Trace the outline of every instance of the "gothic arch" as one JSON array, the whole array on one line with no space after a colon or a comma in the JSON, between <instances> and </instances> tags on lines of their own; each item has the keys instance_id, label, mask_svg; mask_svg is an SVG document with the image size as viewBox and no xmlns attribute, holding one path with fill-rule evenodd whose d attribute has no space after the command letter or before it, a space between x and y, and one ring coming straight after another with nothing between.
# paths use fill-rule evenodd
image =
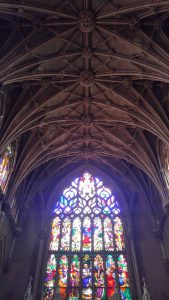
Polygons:
<instances>
[{"instance_id":1,"label":"gothic arch","mask_svg":"<svg viewBox=\"0 0 169 300\"><path fill-rule=\"evenodd\" d=\"M95 177L97 173L97 178L101 179L104 183L104 185L109 187L113 189L113 192L118 199L119 205L122 209L122 215L123 223L125 234L125 250L127 254L128 260L128 267L130 275L130 281L132 293L134 298L132 299L136 299L140 293L140 285L138 271L137 266L134 249L134 246L132 238L132 232L130 219L129 212L126 201L125 196L116 183L108 176L99 170L95 168L90 168L82 167L74 171L69 174L57 184L50 198L49 203L48 209L46 211L46 220L53 220L53 216L49 217L50 212L53 211L54 204L58 203L60 196L65 188L69 185L73 178L76 178L81 175L87 170L91 174ZM44 255L43 262L47 260L48 255L49 239L47 245ZM56 249L53 253L60 255L65 252L63 248L60 254ZM73 252L67 254L70 261L70 256ZM97 255L97 251L93 251L93 255ZM43 286L43 278L41 278L41 282ZM47 232L49 228L50 224L48 222L48 227ZM43 299L48 299L47 297ZM58 197L55 195L59 195ZM73 224L73 220L72 222L71 224ZM107 255L108 253L103 255ZM82 265L82 260L81 263ZM82 293L81 296L82 298ZM53 298L48 298L51 299Z\"/></svg>"}]
</instances>

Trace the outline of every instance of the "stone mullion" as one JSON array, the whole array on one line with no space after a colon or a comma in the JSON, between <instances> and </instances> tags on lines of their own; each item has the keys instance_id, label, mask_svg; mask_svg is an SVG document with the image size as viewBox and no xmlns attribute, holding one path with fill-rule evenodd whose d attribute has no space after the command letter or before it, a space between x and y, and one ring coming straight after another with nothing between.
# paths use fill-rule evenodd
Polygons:
<instances>
[{"instance_id":1,"label":"stone mullion","mask_svg":"<svg viewBox=\"0 0 169 300\"><path fill-rule=\"evenodd\" d=\"M119 254L116 249L115 237L114 226L114 222L115 216L113 216L112 221L112 226L113 236L114 252L114 256L113 254L115 261L115 281L116 285L118 288L119 297L120 297L119 299L121 299L121 295L120 290L119 280L118 269L118 264L117 262Z\"/></svg>"},{"instance_id":2,"label":"stone mullion","mask_svg":"<svg viewBox=\"0 0 169 300\"><path fill-rule=\"evenodd\" d=\"M67 255L68 257L68 267L67 280L66 295L66 299L69 299L70 289L70 278L71 268L71 264L73 256L72 254L70 255L71 254Z\"/></svg>"},{"instance_id":3,"label":"stone mullion","mask_svg":"<svg viewBox=\"0 0 169 300\"><path fill-rule=\"evenodd\" d=\"M59 277L58 273L59 269L59 262L61 254L60 252L61 246L62 230L63 226L63 222L61 219L60 226L60 237L58 247L57 263L56 276L56 283L55 287L54 300L58 300L56 299L58 295L57 294L57 290L59 286L58 287L59 279L58 281Z\"/></svg>"},{"instance_id":4,"label":"stone mullion","mask_svg":"<svg viewBox=\"0 0 169 300\"><path fill-rule=\"evenodd\" d=\"M70 278L71 268L71 264L73 256L73 254L69 255L68 256L68 271L67 284L67 288L66 295L67 299L69 299L70 289ZM74 219L72 220L71 218L70 222L71 220L71 226L70 235L69 248L69 252L70 250L72 254L72 244L73 228L73 223Z\"/></svg>"},{"instance_id":5,"label":"stone mullion","mask_svg":"<svg viewBox=\"0 0 169 300\"><path fill-rule=\"evenodd\" d=\"M46 270L46 268L47 258L49 254L49 249L48 251L50 239L50 234L49 237L47 231L45 228L41 230L39 237L39 246L37 262L35 277L34 281L33 296L33 300L36 300L38 297L38 295L42 296L43 290L44 288L43 283L44 285L43 275L45 274ZM39 281L40 283L40 288L38 291ZM42 265L42 262L45 261L46 263Z\"/></svg>"},{"instance_id":6,"label":"stone mullion","mask_svg":"<svg viewBox=\"0 0 169 300\"><path fill-rule=\"evenodd\" d=\"M104 291L106 295L106 300L107 298L107 285L106 270L106 253L105 249L104 234L104 218L102 222L101 221L102 227L102 237L103 253L103 261L104 277Z\"/></svg>"},{"instance_id":7,"label":"stone mullion","mask_svg":"<svg viewBox=\"0 0 169 300\"><path fill-rule=\"evenodd\" d=\"M60 254L56 254L56 284L54 290L55 288L54 292L54 296L53 299L56 300L58 300L58 297L57 299L59 292L58 294L57 290L59 287L59 263L61 255ZM59 291L60 293L60 288Z\"/></svg>"},{"instance_id":8,"label":"stone mullion","mask_svg":"<svg viewBox=\"0 0 169 300\"><path fill-rule=\"evenodd\" d=\"M61 244L62 234L63 222L61 219L60 226L60 237L58 245L58 251L62 250L61 249Z\"/></svg>"},{"instance_id":9,"label":"stone mullion","mask_svg":"<svg viewBox=\"0 0 169 300\"><path fill-rule=\"evenodd\" d=\"M134 244L133 235L131 225L132 224L128 223L126 217L123 215L121 218L121 219L123 226L124 235L125 247L126 258L129 276L129 278L130 290L133 296L133 297L137 299L137 297L140 299L142 295L140 280L139 275L137 262Z\"/></svg>"},{"instance_id":10,"label":"stone mullion","mask_svg":"<svg viewBox=\"0 0 169 300\"><path fill-rule=\"evenodd\" d=\"M94 246L94 220L92 217L91 222L91 244L92 242L91 247L92 251L91 256L92 268L91 272L92 284L92 299L94 299L94 291L95 293L94 284L94 249L95 251Z\"/></svg>"},{"instance_id":11,"label":"stone mullion","mask_svg":"<svg viewBox=\"0 0 169 300\"><path fill-rule=\"evenodd\" d=\"M73 229L73 221L76 219L71 220L73 219L70 219L71 224L70 222L71 225L70 232L69 248L69 251L72 251L72 243Z\"/></svg>"},{"instance_id":12,"label":"stone mullion","mask_svg":"<svg viewBox=\"0 0 169 300\"><path fill-rule=\"evenodd\" d=\"M81 244L80 248L81 246L79 258L80 260L80 283L79 298L81 300L82 298L82 287L83 289L82 284L82 273L83 257L83 227L84 217L81 221Z\"/></svg>"}]
</instances>

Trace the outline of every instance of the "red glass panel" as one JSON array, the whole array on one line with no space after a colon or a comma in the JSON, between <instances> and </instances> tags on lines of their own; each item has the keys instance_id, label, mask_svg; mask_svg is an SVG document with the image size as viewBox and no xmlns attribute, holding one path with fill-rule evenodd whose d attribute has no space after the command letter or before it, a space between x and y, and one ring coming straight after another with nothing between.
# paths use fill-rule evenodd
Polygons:
<instances>
[{"instance_id":1,"label":"red glass panel","mask_svg":"<svg viewBox=\"0 0 169 300\"><path fill-rule=\"evenodd\" d=\"M58 287L56 290L56 295L55 299L60 300L67 300L66 291L67 293L66 288L62 287Z\"/></svg>"},{"instance_id":2,"label":"red glass panel","mask_svg":"<svg viewBox=\"0 0 169 300\"><path fill-rule=\"evenodd\" d=\"M107 293L108 299L113 299L111 298L114 294L115 290L115 261L112 255L107 255L106 258L106 274L107 286L108 288Z\"/></svg>"},{"instance_id":3,"label":"red glass panel","mask_svg":"<svg viewBox=\"0 0 169 300\"><path fill-rule=\"evenodd\" d=\"M86 251L91 251L91 222L90 218L86 217L84 220L83 225L83 250Z\"/></svg>"},{"instance_id":4,"label":"red glass panel","mask_svg":"<svg viewBox=\"0 0 169 300\"><path fill-rule=\"evenodd\" d=\"M107 291L107 298L108 300L112 300L113 298L114 292L115 294L115 289L113 288L108 288Z\"/></svg>"}]
</instances>

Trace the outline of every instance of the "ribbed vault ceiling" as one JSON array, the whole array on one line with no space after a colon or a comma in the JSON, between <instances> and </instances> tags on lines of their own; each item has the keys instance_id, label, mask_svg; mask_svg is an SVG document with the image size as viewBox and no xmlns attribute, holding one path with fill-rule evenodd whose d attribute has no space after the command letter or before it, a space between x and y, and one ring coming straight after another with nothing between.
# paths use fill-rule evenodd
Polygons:
<instances>
[{"instance_id":1,"label":"ribbed vault ceiling","mask_svg":"<svg viewBox=\"0 0 169 300\"><path fill-rule=\"evenodd\" d=\"M1 16L0 21L1 46L0 51L0 65L1 99L6 103L0 139L1 140L0 151L11 141L21 137L22 145L14 174L13 187L17 187L20 182L33 170L45 163L51 168L51 158L55 169L59 170L79 161L96 162L122 172L132 164L147 174L156 185L162 196L166 197L163 179L159 168L158 155L156 148L159 141L168 148L169 144L169 122L168 118L169 84L169 1L147 0L123 0L115 1L91 0L15 1L0 0L0 7Z\"/></svg>"}]
</instances>

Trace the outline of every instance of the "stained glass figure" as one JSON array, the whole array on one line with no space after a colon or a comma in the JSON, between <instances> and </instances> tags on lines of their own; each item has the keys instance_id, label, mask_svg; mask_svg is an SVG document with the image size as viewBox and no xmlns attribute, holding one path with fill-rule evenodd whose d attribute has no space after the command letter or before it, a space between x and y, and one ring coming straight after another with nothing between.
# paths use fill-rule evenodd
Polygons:
<instances>
[{"instance_id":1,"label":"stained glass figure","mask_svg":"<svg viewBox=\"0 0 169 300\"><path fill-rule=\"evenodd\" d=\"M79 298L79 288L70 288L69 295L69 300L78 300Z\"/></svg>"},{"instance_id":2,"label":"stained glass figure","mask_svg":"<svg viewBox=\"0 0 169 300\"><path fill-rule=\"evenodd\" d=\"M7 184L11 170L13 162L14 156L14 151L12 150L12 146L8 146L5 152L0 157L0 187L3 193L4 192L5 192Z\"/></svg>"},{"instance_id":3,"label":"stained glass figure","mask_svg":"<svg viewBox=\"0 0 169 300\"><path fill-rule=\"evenodd\" d=\"M105 288L104 288L99 287L95 289L95 295L94 293L95 298L93 299L98 300L106 300L107 299L105 293Z\"/></svg>"},{"instance_id":4,"label":"stained glass figure","mask_svg":"<svg viewBox=\"0 0 169 300\"><path fill-rule=\"evenodd\" d=\"M59 278L58 277L59 281L58 279L59 292L61 300L66 300L66 290L68 279L68 259L67 255L62 255L59 260L59 267L58 272Z\"/></svg>"},{"instance_id":5,"label":"stained glass figure","mask_svg":"<svg viewBox=\"0 0 169 300\"><path fill-rule=\"evenodd\" d=\"M107 287L108 289L107 293L108 299L113 299L113 297L115 290L115 268L116 270L115 264L115 260L113 256L114 255L107 255L106 258L106 273Z\"/></svg>"},{"instance_id":6,"label":"stained glass figure","mask_svg":"<svg viewBox=\"0 0 169 300\"><path fill-rule=\"evenodd\" d=\"M83 256L83 261L82 278L82 286L88 288L86 287L92 286L92 263L91 256L87 254Z\"/></svg>"},{"instance_id":7,"label":"stained glass figure","mask_svg":"<svg viewBox=\"0 0 169 300\"><path fill-rule=\"evenodd\" d=\"M53 300L55 284L56 282L56 268L57 264L55 255L53 254L52 253L49 257L47 264L47 268L45 277L44 290L44 300Z\"/></svg>"},{"instance_id":8,"label":"stained glass figure","mask_svg":"<svg viewBox=\"0 0 169 300\"><path fill-rule=\"evenodd\" d=\"M42 299L47 300L53 300L54 298L54 289L48 288L49 289L44 289L44 298Z\"/></svg>"},{"instance_id":9,"label":"stained glass figure","mask_svg":"<svg viewBox=\"0 0 169 300\"><path fill-rule=\"evenodd\" d=\"M61 245L61 250L68 251L70 246L70 235L71 227L71 223L69 218L66 218L63 222L62 230Z\"/></svg>"},{"instance_id":10,"label":"stained glass figure","mask_svg":"<svg viewBox=\"0 0 169 300\"><path fill-rule=\"evenodd\" d=\"M111 219L108 217L107 216L104 220L104 236L105 246L105 250L109 251L113 251L114 249L114 245L113 232L113 228Z\"/></svg>"},{"instance_id":11,"label":"stained glass figure","mask_svg":"<svg viewBox=\"0 0 169 300\"><path fill-rule=\"evenodd\" d=\"M102 255L95 255L94 260L94 282L96 287L100 286L103 287L104 287L105 282L104 279L104 270L103 259Z\"/></svg>"},{"instance_id":12,"label":"stained glass figure","mask_svg":"<svg viewBox=\"0 0 169 300\"><path fill-rule=\"evenodd\" d=\"M123 254L118 256L118 272L119 280L121 295L123 300L130 300L132 299L130 290L129 279L128 269L126 259L124 255Z\"/></svg>"},{"instance_id":13,"label":"stained glass figure","mask_svg":"<svg viewBox=\"0 0 169 300\"><path fill-rule=\"evenodd\" d=\"M72 251L80 251L81 247L81 222L80 218L75 218L73 222L72 231L72 241L71 248L72 246Z\"/></svg>"},{"instance_id":14,"label":"stained glass figure","mask_svg":"<svg viewBox=\"0 0 169 300\"><path fill-rule=\"evenodd\" d=\"M97 217L97 218L94 219L94 249L95 251L99 251L103 250L103 243L102 239L103 235L102 228L102 224L101 219Z\"/></svg>"},{"instance_id":15,"label":"stained glass figure","mask_svg":"<svg viewBox=\"0 0 169 300\"><path fill-rule=\"evenodd\" d=\"M50 250L57 251L59 247L60 230L60 222L61 222L59 217L56 217L53 221L52 225L51 236L50 246L49 248Z\"/></svg>"},{"instance_id":16,"label":"stained glass figure","mask_svg":"<svg viewBox=\"0 0 169 300\"><path fill-rule=\"evenodd\" d=\"M95 195L95 185L94 178L87 172L85 172L81 178L79 182L79 191L80 197L86 201L94 197Z\"/></svg>"},{"instance_id":17,"label":"stained glass figure","mask_svg":"<svg viewBox=\"0 0 169 300\"><path fill-rule=\"evenodd\" d=\"M84 172L81 177L76 178L69 186L65 188L54 210L55 216L52 223L50 243L49 244L49 256L45 278L43 300L52 300L56 299L61 300L112 300L115 295L115 286L119 293L119 299L124 300L132 300L126 256L126 251L123 222L121 215L121 209L117 200L114 196L111 188L104 185L102 181L88 172Z\"/></svg>"},{"instance_id":18,"label":"stained glass figure","mask_svg":"<svg viewBox=\"0 0 169 300\"><path fill-rule=\"evenodd\" d=\"M119 251L123 250L125 245L124 242L124 238L123 227L121 219L118 217L117 216L114 220L114 232L115 238L116 250L120 250Z\"/></svg>"},{"instance_id":19,"label":"stained glass figure","mask_svg":"<svg viewBox=\"0 0 169 300\"><path fill-rule=\"evenodd\" d=\"M78 256L79 255L73 255L71 263L70 274L70 286L73 287L79 287L80 285L80 260Z\"/></svg>"},{"instance_id":20,"label":"stained glass figure","mask_svg":"<svg viewBox=\"0 0 169 300\"><path fill-rule=\"evenodd\" d=\"M83 250L86 251L91 251L91 222L90 218L86 217L84 220L83 225Z\"/></svg>"},{"instance_id":21,"label":"stained glass figure","mask_svg":"<svg viewBox=\"0 0 169 300\"><path fill-rule=\"evenodd\" d=\"M82 299L86 300L88 299L92 299L92 267L92 261L91 256L86 254L85 256L84 254L83 260L82 277L82 288L83 286L82 293Z\"/></svg>"}]
</instances>

